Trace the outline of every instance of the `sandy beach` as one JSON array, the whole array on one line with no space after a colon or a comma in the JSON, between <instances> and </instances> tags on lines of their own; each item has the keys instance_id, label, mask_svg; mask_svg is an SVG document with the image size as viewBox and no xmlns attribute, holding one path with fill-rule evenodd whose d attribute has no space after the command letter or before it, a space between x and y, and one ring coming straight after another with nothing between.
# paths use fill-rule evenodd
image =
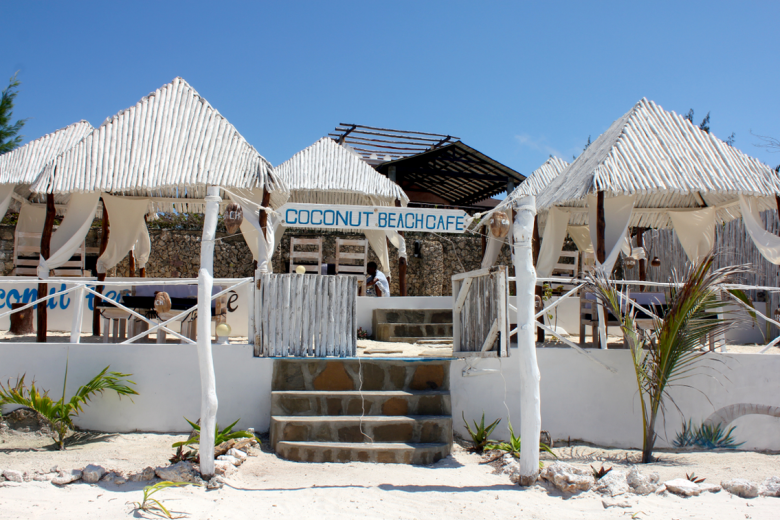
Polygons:
<instances>
[{"instance_id":1,"label":"sandy beach","mask_svg":"<svg viewBox=\"0 0 780 520\"><path fill-rule=\"evenodd\" d=\"M742 499L724 491L695 497L626 495L622 497L631 507L605 509L602 495L592 491L568 497L543 484L521 489L485 462L488 458L466 452L461 443L455 443L453 455L431 466L358 463L340 464L310 464L285 461L268 452L267 442L232 475L221 490L210 490L191 486L164 490L157 495L175 514L185 518L218 520L232 518L395 518L399 519L494 518L566 519L635 518L683 519L704 518L735 519L775 519L780 508L779 498ZM1 435L0 468L29 472L80 468L91 462L125 475L142 470L146 466L167 465L167 459L173 452L169 444L184 436L151 434L94 435L62 452L52 450L49 438L37 434L11 432ZM134 512L131 502L140 500L145 483L131 482L119 485L102 481L97 484L74 483L63 487L35 481L22 483L0 483L0 518L59 519L104 518L155 518L151 513ZM693 472L714 484L723 479L741 477L757 482L780 471L780 455L731 451L675 453L659 452L660 462L642 468L642 472L658 471L663 482ZM624 470L638 455L636 451L603 449L586 446L567 446L554 449L560 459L582 468L606 466ZM542 460L549 465L553 459L545 453Z\"/></svg>"}]
</instances>

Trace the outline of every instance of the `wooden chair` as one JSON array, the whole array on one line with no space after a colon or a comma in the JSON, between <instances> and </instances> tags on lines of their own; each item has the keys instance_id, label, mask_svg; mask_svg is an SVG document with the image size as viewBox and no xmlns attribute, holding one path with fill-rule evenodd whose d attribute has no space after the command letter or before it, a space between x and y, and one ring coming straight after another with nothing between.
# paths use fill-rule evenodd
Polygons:
<instances>
[{"instance_id":1,"label":"wooden chair","mask_svg":"<svg viewBox=\"0 0 780 520\"><path fill-rule=\"evenodd\" d=\"M566 280L577 277L579 266L578 264L579 260L579 253L576 251L562 251L559 257L558 261L553 269L551 277L555 278L559 277ZM555 286L561 285L566 290L573 288L573 285L565 283L553 284ZM573 258L573 263L563 263L559 260L563 258Z\"/></svg>"},{"instance_id":2,"label":"wooden chair","mask_svg":"<svg viewBox=\"0 0 780 520\"><path fill-rule=\"evenodd\" d=\"M305 239L292 237L290 244L290 267L289 272L293 273L298 265L304 266L307 273L321 274L322 262L322 236L315 239ZM316 251L300 251L296 250L296 245L301 246L315 246ZM302 263L298 260L304 260L308 263ZM317 263L312 263L313 260Z\"/></svg>"},{"instance_id":3,"label":"wooden chair","mask_svg":"<svg viewBox=\"0 0 780 520\"><path fill-rule=\"evenodd\" d=\"M595 254L591 252L586 252L581 254L581 265L580 272L591 272L595 267Z\"/></svg>"},{"instance_id":4,"label":"wooden chair","mask_svg":"<svg viewBox=\"0 0 780 520\"><path fill-rule=\"evenodd\" d=\"M13 258L14 270L13 272L15 276L37 276L37 268L39 264L40 254L40 244L43 233L38 233L22 232L16 231L14 237L14 249ZM85 276L85 258L87 250L83 241L81 246L74 254L69 261L56 269L52 270L54 276L63 277L81 277Z\"/></svg>"},{"instance_id":5,"label":"wooden chair","mask_svg":"<svg viewBox=\"0 0 780 520\"><path fill-rule=\"evenodd\" d=\"M368 245L367 240L343 239L337 237L336 241L335 262L337 274L352 274L367 275L368 251ZM362 247L362 252L354 253L356 252L342 251L342 247L350 247L348 246ZM351 261L351 263L344 263L344 260Z\"/></svg>"}]
</instances>

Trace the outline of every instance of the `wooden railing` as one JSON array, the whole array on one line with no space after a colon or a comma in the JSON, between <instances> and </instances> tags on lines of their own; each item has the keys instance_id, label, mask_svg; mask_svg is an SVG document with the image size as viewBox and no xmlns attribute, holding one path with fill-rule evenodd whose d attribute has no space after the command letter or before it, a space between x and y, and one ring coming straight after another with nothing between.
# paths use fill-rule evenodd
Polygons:
<instances>
[{"instance_id":1,"label":"wooden railing","mask_svg":"<svg viewBox=\"0 0 780 520\"><path fill-rule=\"evenodd\" d=\"M507 266L495 266L452 276L453 292L453 355L457 357L473 356L492 357L504 357L509 355L509 327Z\"/></svg>"}]
</instances>

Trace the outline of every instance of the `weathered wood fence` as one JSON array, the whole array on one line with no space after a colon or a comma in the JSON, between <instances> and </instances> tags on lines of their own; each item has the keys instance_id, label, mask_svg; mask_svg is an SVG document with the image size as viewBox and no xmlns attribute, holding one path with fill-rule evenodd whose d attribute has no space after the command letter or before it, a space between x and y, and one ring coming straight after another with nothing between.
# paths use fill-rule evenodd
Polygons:
<instances>
[{"instance_id":1,"label":"weathered wood fence","mask_svg":"<svg viewBox=\"0 0 780 520\"><path fill-rule=\"evenodd\" d=\"M263 274L259 281L260 301L261 308L257 310L259 318L255 355L266 357L347 357L356 355L357 327L356 312L357 278L353 276L331 276L288 274Z\"/></svg>"},{"instance_id":2,"label":"weathered wood fence","mask_svg":"<svg viewBox=\"0 0 780 520\"><path fill-rule=\"evenodd\" d=\"M481 269L452 276L453 292L453 356L466 356L503 357L509 355L508 277L506 266L497 266L486 269Z\"/></svg>"}]
</instances>

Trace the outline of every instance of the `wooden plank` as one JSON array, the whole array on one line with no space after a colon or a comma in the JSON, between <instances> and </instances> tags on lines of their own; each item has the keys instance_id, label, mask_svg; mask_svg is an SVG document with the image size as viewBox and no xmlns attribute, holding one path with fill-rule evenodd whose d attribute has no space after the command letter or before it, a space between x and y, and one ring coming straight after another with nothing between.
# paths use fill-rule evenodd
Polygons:
<instances>
[{"instance_id":1,"label":"wooden plank","mask_svg":"<svg viewBox=\"0 0 780 520\"><path fill-rule=\"evenodd\" d=\"M357 353L357 331L358 327L357 318L357 299L358 281L355 277L352 281L350 293L351 295L351 303L352 325L352 351L351 355L356 357Z\"/></svg>"},{"instance_id":2,"label":"wooden plank","mask_svg":"<svg viewBox=\"0 0 780 520\"><path fill-rule=\"evenodd\" d=\"M454 304L453 311L456 312L461 310L465 302L470 288L475 278L467 278L463 280L462 285L458 292L452 292L456 295L456 299Z\"/></svg>"},{"instance_id":3,"label":"wooden plank","mask_svg":"<svg viewBox=\"0 0 780 520\"><path fill-rule=\"evenodd\" d=\"M310 355L309 351L311 340L309 325L310 313L310 280L314 277L306 276L302 276L301 299L301 332L300 343L301 347L300 352L300 356L305 357Z\"/></svg>"},{"instance_id":4,"label":"wooden plank","mask_svg":"<svg viewBox=\"0 0 780 520\"><path fill-rule=\"evenodd\" d=\"M347 351L346 344L346 332L344 328L346 321L345 302L346 304L345 284L345 277L341 276L336 276L336 291L337 297L334 303L336 307L336 314L335 347L334 354L340 357L344 357Z\"/></svg>"},{"instance_id":5,"label":"wooden plank","mask_svg":"<svg viewBox=\"0 0 780 520\"><path fill-rule=\"evenodd\" d=\"M481 347L480 351L483 352L490 351L495 343L498 337L498 331L499 329L498 320L493 320L492 324L486 337Z\"/></svg>"},{"instance_id":6,"label":"wooden plank","mask_svg":"<svg viewBox=\"0 0 780 520\"><path fill-rule=\"evenodd\" d=\"M335 323L336 319L335 312L334 300L336 297L336 283L335 276L328 276L328 286L327 317L327 346L326 355L330 356L334 356L335 338Z\"/></svg>"},{"instance_id":7,"label":"wooden plank","mask_svg":"<svg viewBox=\"0 0 780 520\"><path fill-rule=\"evenodd\" d=\"M463 280L467 278L474 277L478 277L488 275L490 272L491 268L484 268L468 272L456 274L452 276L452 280Z\"/></svg>"},{"instance_id":8,"label":"wooden plank","mask_svg":"<svg viewBox=\"0 0 780 520\"><path fill-rule=\"evenodd\" d=\"M291 328L291 313L293 312L292 291L292 276L283 276L283 295L282 320L283 324L282 345L282 355L286 357L290 356L291 338L292 333Z\"/></svg>"},{"instance_id":9,"label":"wooden plank","mask_svg":"<svg viewBox=\"0 0 780 520\"><path fill-rule=\"evenodd\" d=\"M324 357L326 353L327 331L326 309L325 308L327 300L327 276L318 276L317 291L317 295L316 324L318 332L317 352L316 357Z\"/></svg>"},{"instance_id":10,"label":"wooden plank","mask_svg":"<svg viewBox=\"0 0 780 520\"><path fill-rule=\"evenodd\" d=\"M453 281L452 284L453 306L453 352L456 352L460 350L460 313L456 308L455 303L460 295L460 291L462 283L461 281Z\"/></svg>"},{"instance_id":11,"label":"wooden plank","mask_svg":"<svg viewBox=\"0 0 780 520\"><path fill-rule=\"evenodd\" d=\"M301 275L295 275L293 282L292 296L294 308L292 315L292 327L293 327L291 339L291 354L297 357L302 356L302 343L301 339L302 333L303 306L302 302L303 292L303 280L305 276Z\"/></svg>"},{"instance_id":12,"label":"wooden plank","mask_svg":"<svg viewBox=\"0 0 780 520\"><path fill-rule=\"evenodd\" d=\"M269 299L269 305L267 305L269 312L268 318L269 328L269 356L274 357L278 356L277 346L279 342L277 327L278 328L277 320L278 310L278 275L269 275L269 279L268 282L271 288Z\"/></svg>"}]
</instances>

